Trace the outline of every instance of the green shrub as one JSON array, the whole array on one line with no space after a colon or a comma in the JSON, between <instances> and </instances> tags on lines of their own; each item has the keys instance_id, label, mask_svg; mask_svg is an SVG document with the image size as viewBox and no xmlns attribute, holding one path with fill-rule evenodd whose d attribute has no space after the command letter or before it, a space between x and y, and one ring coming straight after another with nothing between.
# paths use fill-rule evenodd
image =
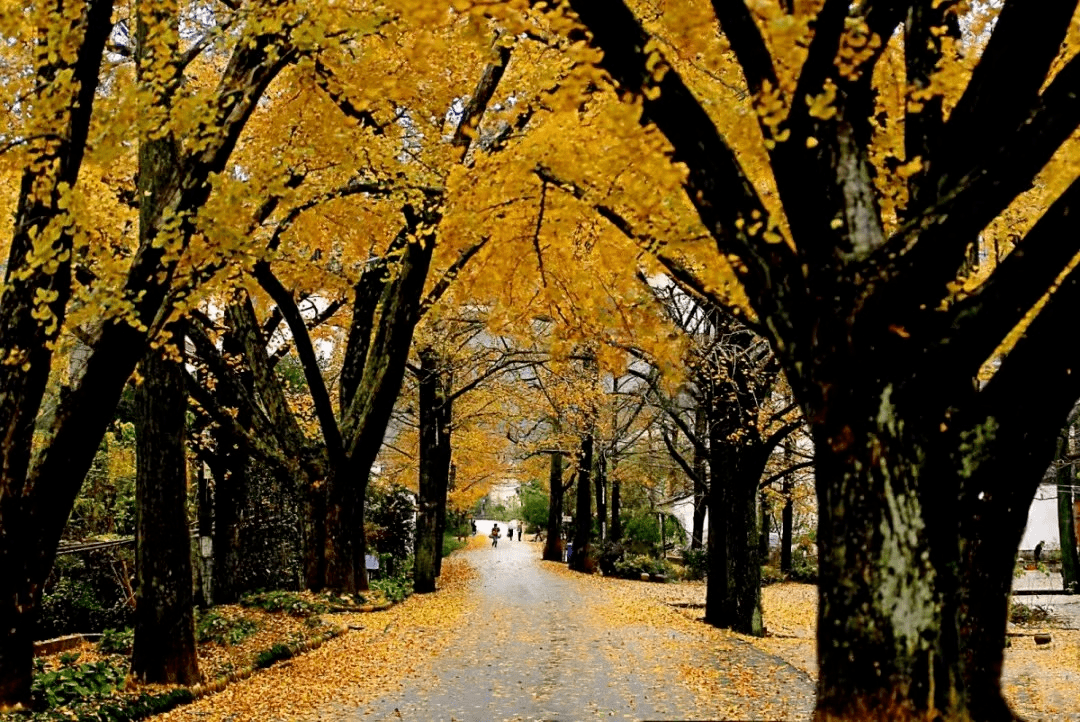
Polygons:
<instances>
[{"instance_id":1,"label":"green shrub","mask_svg":"<svg viewBox=\"0 0 1080 722\"><path fill-rule=\"evenodd\" d=\"M780 568L770 565L764 565L761 569L761 585L763 586L784 581L785 575L778 569Z\"/></svg>"},{"instance_id":2,"label":"green shrub","mask_svg":"<svg viewBox=\"0 0 1080 722\"><path fill-rule=\"evenodd\" d=\"M1039 606L1030 606L1016 602L1012 602L1010 606L1009 620L1015 624L1022 625L1039 624L1048 622L1052 618L1049 612L1046 608Z\"/></svg>"},{"instance_id":3,"label":"green shrub","mask_svg":"<svg viewBox=\"0 0 1080 722\"><path fill-rule=\"evenodd\" d=\"M130 655L133 649L134 635L134 630L129 627L117 630L112 628L104 630L102 637L98 644L99 651L106 654L113 654Z\"/></svg>"},{"instance_id":4,"label":"green shrub","mask_svg":"<svg viewBox=\"0 0 1080 722\"><path fill-rule=\"evenodd\" d=\"M793 581L807 583L816 583L818 578L818 566L816 556L810 554L808 550L801 545L793 550L792 559L792 566L787 578Z\"/></svg>"},{"instance_id":5,"label":"green shrub","mask_svg":"<svg viewBox=\"0 0 1080 722\"><path fill-rule=\"evenodd\" d=\"M468 543L460 541L453 534L447 534L443 536L442 556L444 557L449 556L452 552L465 547Z\"/></svg>"},{"instance_id":6,"label":"green shrub","mask_svg":"<svg viewBox=\"0 0 1080 722\"><path fill-rule=\"evenodd\" d=\"M658 559L643 555L632 555L614 563L614 571L616 575L624 578L637 579L644 573L652 575L660 574L671 576L674 572L673 566L665 560Z\"/></svg>"},{"instance_id":7,"label":"green shrub","mask_svg":"<svg viewBox=\"0 0 1080 722\"><path fill-rule=\"evenodd\" d=\"M365 533L367 541L368 553L378 555L389 554L397 560L404 560L412 551L414 544L415 517L416 509L412 494L404 486L372 484L368 486L365 513Z\"/></svg>"},{"instance_id":8,"label":"green shrub","mask_svg":"<svg viewBox=\"0 0 1080 722\"><path fill-rule=\"evenodd\" d=\"M613 576L617 574L616 568L616 564L625 558L627 551L624 545L619 542L615 542L608 540L601 545L597 559L598 565L605 576Z\"/></svg>"},{"instance_id":9,"label":"green shrub","mask_svg":"<svg viewBox=\"0 0 1080 722\"><path fill-rule=\"evenodd\" d=\"M687 577L690 579L700 580L706 578L708 571L708 553L706 549L688 549L683 552L683 561L687 571Z\"/></svg>"},{"instance_id":10,"label":"green shrub","mask_svg":"<svg viewBox=\"0 0 1080 722\"><path fill-rule=\"evenodd\" d=\"M286 612L292 616L305 617L329 611L329 605L321 601L310 601L297 593L283 590L274 590L268 591L258 590L258 591L243 595L240 601L241 606L262 609L269 612Z\"/></svg>"},{"instance_id":11,"label":"green shrub","mask_svg":"<svg viewBox=\"0 0 1080 722\"><path fill-rule=\"evenodd\" d=\"M133 623L133 606L128 603L127 589L119 580L135 566L131 548L114 548L74 555L63 555L58 557L46 583L41 602L41 610L35 635L39 640L71 633L99 632L107 628L120 628Z\"/></svg>"},{"instance_id":12,"label":"green shrub","mask_svg":"<svg viewBox=\"0 0 1080 722\"><path fill-rule=\"evenodd\" d=\"M32 685L32 691L36 706L40 708L66 707L81 700L104 697L123 684L127 671L126 667L109 661L102 661L95 663L86 663L76 666L72 664L35 676Z\"/></svg>"},{"instance_id":13,"label":"green shrub","mask_svg":"<svg viewBox=\"0 0 1080 722\"><path fill-rule=\"evenodd\" d=\"M260 626L257 621L243 616L232 618L228 618L213 610L198 615L196 623L196 637L199 642L213 642L223 646L229 646L237 644L258 631Z\"/></svg>"},{"instance_id":14,"label":"green shrub","mask_svg":"<svg viewBox=\"0 0 1080 722\"><path fill-rule=\"evenodd\" d=\"M393 574L377 579L370 580L370 588L382 592L389 602L399 603L412 594L413 588L412 574L413 570L413 559L410 555Z\"/></svg>"}]
</instances>

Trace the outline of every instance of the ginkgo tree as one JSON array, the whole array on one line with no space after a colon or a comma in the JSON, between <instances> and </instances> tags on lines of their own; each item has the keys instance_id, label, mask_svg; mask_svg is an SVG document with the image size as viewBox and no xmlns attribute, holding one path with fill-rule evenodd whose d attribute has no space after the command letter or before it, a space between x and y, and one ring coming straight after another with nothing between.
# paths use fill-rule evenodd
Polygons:
<instances>
[{"instance_id":1,"label":"ginkgo tree","mask_svg":"<svg viewBox=\"0 0 1080 722\"><path fill-rule=\"evenodd\" d=\"M764 631L760 605L760 567L764 562L759 551L759 490L769 461L778 445L803 425L795 403L781 391L783 385L779 362L764 339L720 307L697 300L671 283L654 290L664 301L668 314L691 341L687 354L687 370L690 382L666 393L655 370L631 370L647 384L646 394L663 410L667 423L660 428L667 449L694 483L696 494L706 497L709 514L709 565L706 622L760 636ZM689 461L678 452L671 437L681 433L689 440L692 452ZM694 533L699 534L704 507L696 498ZM680 406L691 406L691 413L685 414Z\"/></svg>"},{"instance_id":2,"label":"ginkgo tree","mask_svg":"<svg viewBox=\"0 0 1080 722\"><path fill-rule=\"evenodd\" d=\"M0 707L25 703L30 695L33 620L64 524L125 383L151 341L165 341L159 335L189 294L172 288L183 260L206 236L201 211L212 196L256 106L283 68L357 34L356 15L345 9L307 9L285 2L226 8L212 19L207 36L178 45L168 27L182 10L175 4L133 3L150 26L144 36L157 54L138 84L125 82L131 69L105 55L120 9L110 0L56 4L6 4L0 17L4 42L6 171L20 178L0 309L0 344L5 358L0 373L0 422L5 430L0 477L0 558L3 634L0 638ZM136 168L129 150L141 139L160 139L173 134L179 147L176 163L140 163L142 173L158 174L148 195L137 197L120 189L138 208L138 237L116 231L107 212L110 171ZM67 379L43 442L36 449L33 435L61 333L76 308L98 320L80 376ZM133 34L135 13L126 18L128 34ZM204 275L220 266L204 262Z\"/></svg>"},{"instance_id":3,"label":"ginkgo tree","mask_svg":"<svg viewBox=\"0 0 1080 722\"><path fill-rule=\"evenodd\" d=\"M1075 2L981 4L956 2L720 2L658 7L619 0L569 0L556 11L536 6L569 35L591 85L623 96L624 117L644 130L613 123L603 167L624 167L622 147L641 148L656 132L684 198L744 289L758 325L778 354L816 442L820 577L818 717L822 719L1010 719L999 685L1012 569L1029 502L1054 451L1056 436L1080 391L1073 356L1061 353L1057 331L1066 322L1080 292L1072 218L1078 190L1073 136L1080 119ZM589 168L588 189L610 219L663 253L670 236L633 202L652 203L656 181L624 173L614 193L599 168ZM1008 249L994 266L972 275L980 246Z\"/></svg>"}]
</instances>

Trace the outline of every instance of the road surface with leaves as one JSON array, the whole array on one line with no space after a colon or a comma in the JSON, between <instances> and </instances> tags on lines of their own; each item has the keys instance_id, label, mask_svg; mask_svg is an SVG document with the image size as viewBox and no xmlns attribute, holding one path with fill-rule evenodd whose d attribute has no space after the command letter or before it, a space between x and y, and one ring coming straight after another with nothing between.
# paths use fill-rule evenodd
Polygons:
<instances>
[{"instance_id":1,"label":"road surface with leaves","mask_svg":"<svg viewBox=\"0 0 1080 722\"><path fill-rule=\"evenodd\" d=\"M601 717L640 719L763 718L808 719L813 703L813 685L805 674L731 635L690 620L665 605L635 591L643 583L629 584L567 572L564 566L539 560L540 544L501 540L498 547L472 545L466 556L479 574L473 586L475 605L458 623L458 633L427 663L412 666L419 671L402 680L403 686L353 710L338 704L321 712L321 718L389 720L574 720Z\"/></svg>"}]
</instances>

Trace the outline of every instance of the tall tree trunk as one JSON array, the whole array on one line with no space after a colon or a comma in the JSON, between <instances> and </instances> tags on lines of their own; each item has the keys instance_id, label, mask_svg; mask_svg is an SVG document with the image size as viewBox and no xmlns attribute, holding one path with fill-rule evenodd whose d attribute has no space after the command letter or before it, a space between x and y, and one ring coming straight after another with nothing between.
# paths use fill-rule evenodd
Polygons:
<instances>
[{"instance_id":1,"label":"tall tree trunk","mask_svg":"<svg viewBox=\"0 0 1080 722\"><path fill-rule=\"evenodd\" d=\"M613 478L611 484L611 522L609 532L609 538L614 542L619 542L623 535L621 523L621 484L618 478Z\"/></svg>"},{"instance_id":2,"label":"tall tree trunk","mask_svg":"<svg viewBox=\"0 0 1080 722\"><path fill-rule=\"evenodd\" d=\"M550 456L549 487L549 508L546 540L543 552L543 560L562 562L564 548L562 542L563 492L563 454L559 451L553 451Z\"/></svg>"},{"instance_id":3,"label":"tall tree trunk","mask_svg":"<svg viewBox=\"0 0 1080 722\"><path fill-rule=\"evenodd\" d=\"M721 420L723 411L715 394L710 393L708 398L710 420L709 427L709 455L710 475L708 506L709 529L707 542L708 554L708 571L706 581L706 604L704 620L711 625L723 628L731 626L728 601L729 597L728 524L731 513L731 502L729 498L729 470L735 467L736 459L732 457L730 445L726 444Z\"/></svg>"},{"instance_id":4,"label":"tall tree trunk","mask_svg":"<svg viewBox=\"0 0 1080 722\"><path fill-rule=\"evenodd\" d=\"M194 631L193 578L191 560L191 542L186 516L187 478L185 435L187 403L181 360L163 357L161 351L151 350L141 364L142 383L136 390L137 428L136 528L136 599L134 651L132 657L132 674L142 682L189 685L199 680ZM169 327L181 345L176 352L182 354L184 335L179 321Z\"/></svg>"},{"instance_id":5,"label":"tall tree trunk","mask_svg":"<svg viewBox=\"0 0 1080 722\"><path fill-rule=\"evenodd\" d=\"M341 467L331 467L326 483L328 489L326 507L325 541L324 550L325 568L320 587L344 593L352 594L367 588L356 580L357 567L364 568L363 552L356 549L357 540L362 537L362 519L357 519L357 513L363 505L357 503L366 493L367 480L366 475L363 481L350 479Z\"/></svg>"},{"instance_id":6,"label":"tall tree trunk","mask_svg":"<svg viewBox=\"0 0 1080 722\"><path fill-rule=\"evenodd\" d=\"M1075 452L1075 426L1071 426L1065 430L1059 445L1060 451L1058 455L1060 465L1057 471L1057 504L1059 539L1061 551L1062 577L1064 590L1077 591L1080 580L1080 563L1078 557L1076 524L1074 505L1077 498L1075 491L1076 477L1074 462L1070 460L1066 461L1061 457L1071 457Z\"/></svg>"},{"instance_id":7,"label":"tall tree trunk","mask_svg":"<svg viewBox=\"0 0 1080 722\"><path fill-rule=\"evenodd\" d=\"M430 202L418 212L411 206L405 207L407 241L392 279L385 285L379 303L381 313L370 343L366 345L366 358L361 376L348 408L342 412L341 434L344 444L344 467L332 472L327 485L327 586L348 592L367 591L368 581L365 559L367 544L363 526L367 486L372 466L380 450L395 400L399 394L414 330L419 319L419 308L436 238L434 233L442 217ZM349 573L343 567L350 558L354 569ZM309 373L319 374L317 367Z\"/></svg>"},{"instance_id":8,"label":"tall tree trunk","mask_svg":"<svg viewBox=\"0 0 1080 722\"><path fill-rule=\"evenodd\" d=\"M727 523L728 541L727 555L729 582L728 610L726 616L732 629L743 634L761 636L763 632L760 597L760 574L762 561L759 542L757 504L758 496L758 485L764 466L764 462L758 463L757 449L751 447L741 447L731 455L739 461L728 487L730 516Z\"/></svg>"},{"instance_id":9,"label":"tall tree trunk","mask_svg":"<svg viewBox=\"0 0 1080 722\"><path fill-rule=\"evenodd\" d=\"M173 321L164 331L167 353L151 347L140 363L143 381L136 389L137 427L136 526L136 610L132 674L143 682L192 685L199 677L195 647L191 544L186 512L187 492L186 433L187 398L184 375L186 329L183 321ZM171 98L181 79L175 61L178 44L179 13L169 4L154 6L136 3L136 68L140 87L158 99ZM153 242L162 207L179 173L180 149L170 130L157 135L140 137L138 154L139 238L141 248ZM148 110L159 115L162 123L168 122L169 101Z\"/></svg>"},{"instance_id":10,"label":"tall tree trunk","mask_svg":"<svg viewBox=\"0 0 1080 722\"><path fill-rule=\"evenodd\" d=\"M439 443L438 471L441 475L437 505L437 527L438 553L435 560L435 573L438 578L441 574L443 556L442 551L442 541L445 537L446 529L448 494L453 487L456 470L452 463L452 372L444 363L439 378L439 402L438 407Z\"/></svg>"},{"instance_id":11,"label":"tall tree trunk","mask_svg":"<svg viewBox=\"0 0 1080 722\"><path fill-rule=\"evenodd\" d=\"M214 508L214 601L219 604L235 603L244 589L241 577L242 544L241 535L241 521L244 510L248 508L248 472L249 453L244 440L217 426L214 431L216 452L212 471L215 477ZM244 428L250 423L248 409L238 402L230 386L221 383L216 390L225 406L237 409L237 420ZM233 327L229 327L222 336L222 350L226 358L238 358L244 350ZM251 373L243 373L241 380L250 391L252 385Z\"/></svg>"},{"instance_id":12,"label":"tall tree trunk","mask_svg":"<svg viewBox=\"0 0 1080 722\"><path fill-rule=\"evenodd\" d=\"M591 431L583 437L579 454L575 516L575 531L572 552L569 562L569 568L581 572L592 573L591 553L592 499L590 477L593 465L593 451L594 439Z\"/></svg>"},{"instance_id":13,"label":"tall tree trunk","mask_svg":"<svg viewBox=\"0 0 1080 722\"><path fill-rule=\"evenodd\" d=\"M713 437L710 443L709 556L705 621L715 626L757 636L763 633L760 600L760 564L757 504L758 483L763 472L765 455L757 445L738 446ZM722 424L714 422L711 426L719 436Z\"/></svg>"},{"instance_id":14,"label":"tall tree trunk","mask_svg":"<svg viewBox=\"0 0 1080 722\"><path fill-rule=\"evenodd\" d=\"M759 533L758 553L761 564L767 563L769 554L770 526L769 502L768 496L763 492L758 495L759 501L760 520L758 525Z\"/></svg>"},{"instance_id":15,"label":"tall tree trunk","mask_svg":"<svg viewBox=\"0 0 1080 722\"><path fill-rule=\"evenodd\" d=\"M607 537L607 501L606 497L607 481L607 456L603 449L596 459L595 470L596 516L599 526L599 541L603 542Z\"/></svg>"},{"instance_id":16,"label":"tall tree trunk","mask_svg":"<svg viewBox=\"0 0 1080 722\"><path fill-rule=\"evenodd\" d=\"M784 485L784 504L782 512L781 537L780 570L785 574L790 572L792 567L792 545L793 523L793 499L786 479Z\"/></svg>"},{"instance_id":17,"label":"tall tree trunk","mask_svg":"<svg viewBox=\"0 0 1080 722\"><path fill-rule=\"evenodd\" d=\"M241 442L232 443L232 437L224 432L218 434L218 454L212 470L215 478L213 543L214 553L214 581L213 596L216 604L236 603L243 588L241 577L242 544L241 535L241 516L248 505L247 470L247 455Z\"/></svg>"},{"instance_id":18,"label":"tall tree trunk","mask_svg":"<svg viewBox=\"0 0 1080 722\"><path fill-rule=\"evenodd\" d=\"M709 490L706 482L708 471L708 457L701 444L694 444L693 467L695 473L694 488L693 526L691 536L690 549L700 549L705 542L704 537L704 523L708 507L708 498ZM707 438L708 410L706 402L699 400L696 406L694 432L697 439L701 441Z\"/></svg>"},{"instance_id":19,"label":"tall tree trunk","mask_svg":"<svg viewBox=\"0 0 1080 722\"><path fill-rule=\"evenodd\" d=\"M444 450L441 435L448 430L443 425L441 408L445 401L440 375L440 357L430 346L420 350L420 371L418 379L419 427L419 479L418 488L414 570L414 591L418 593L434 593L436 586L436 565L441 554L442 538L439 532L439 505L445 506L447 469L443 468Z\"/></svg>"},{"instance_id":20,"label":"tall tree trunk","mask_svg":"<svg viewBox=\"0 0 1080 722\"><path fill-rule=\"evenodd\" d=\"M789 472L782 481L782 491L784 502L782 513L781 532L781 545L780 568L783 573L790 573L792 564L793 504L793 496L794 480ZM795 447L794 439L790 435L784 439L784 466L789 469L792 465Z\"/></svg>"},{"instance_id":21,"label":"tall tree trunk","mask_svg":"<svg viewBox=\"0 0 1080 722\"><path fill-rule=\"evenodd\" d=\"M948 600L955 599L959 550L944 538L939 545L927 526L929 518L952 519L957 501L934 495L930 480L936 472L927 454L918 453L916 440L902 437L905 428L885 393L880 415L861 414L872 421L858 430L849 426L856 413L843 414L842 430L815 427L816 471L819 523L819 617L817 641L821 670L817 693L819 715L844 719L922 719L922 710L937 709L947 720L961 715L965 695L957 623L958 610L949 606ZM877 489L875 493L852 494L853 489ZM892 450L888 456L877 456L884 447Z\"/></svg>"},{"instance_id":22,"label":"tall tree trunk","mask_svg":"<svg viewBox=\"0 0 1080 722\"><path fill-rule=\"evenodd\" d=\"M207 476L205 465L201 459L196 459L196 466L198 547L197 552L198 565L196 574L198 586L198 606L205 608L213 604L212 547L213 503L210 481Z\"/></svg>"}]
</instances>

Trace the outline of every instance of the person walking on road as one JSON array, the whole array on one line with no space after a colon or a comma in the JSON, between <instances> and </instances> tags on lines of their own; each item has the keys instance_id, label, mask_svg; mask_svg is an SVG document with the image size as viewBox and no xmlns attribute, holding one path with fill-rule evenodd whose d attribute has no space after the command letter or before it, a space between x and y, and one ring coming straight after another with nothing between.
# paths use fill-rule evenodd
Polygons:
<instances>
[{"instance_id":1,"label":"person walking on road","mask_svg":"<svg viewBox=\"0 0 1080 722\"><path fill-rule=\"evenodd\" d=\"M500 534L499 528L497 524L495 524L492 529L490 536L492 540L492 546L493 548L497 547L497 544Z\"/></svg>"},{"instance_id":2,"label":"person walking on road","mask_svg":"<svg viewBox=\"0 0 1080 722\"><path fill-rule=\"evenodd\" d=\"M523 529L520 525L517 532L518 534L518 541L522 540Z\"/></svg>"}]
</instances>

